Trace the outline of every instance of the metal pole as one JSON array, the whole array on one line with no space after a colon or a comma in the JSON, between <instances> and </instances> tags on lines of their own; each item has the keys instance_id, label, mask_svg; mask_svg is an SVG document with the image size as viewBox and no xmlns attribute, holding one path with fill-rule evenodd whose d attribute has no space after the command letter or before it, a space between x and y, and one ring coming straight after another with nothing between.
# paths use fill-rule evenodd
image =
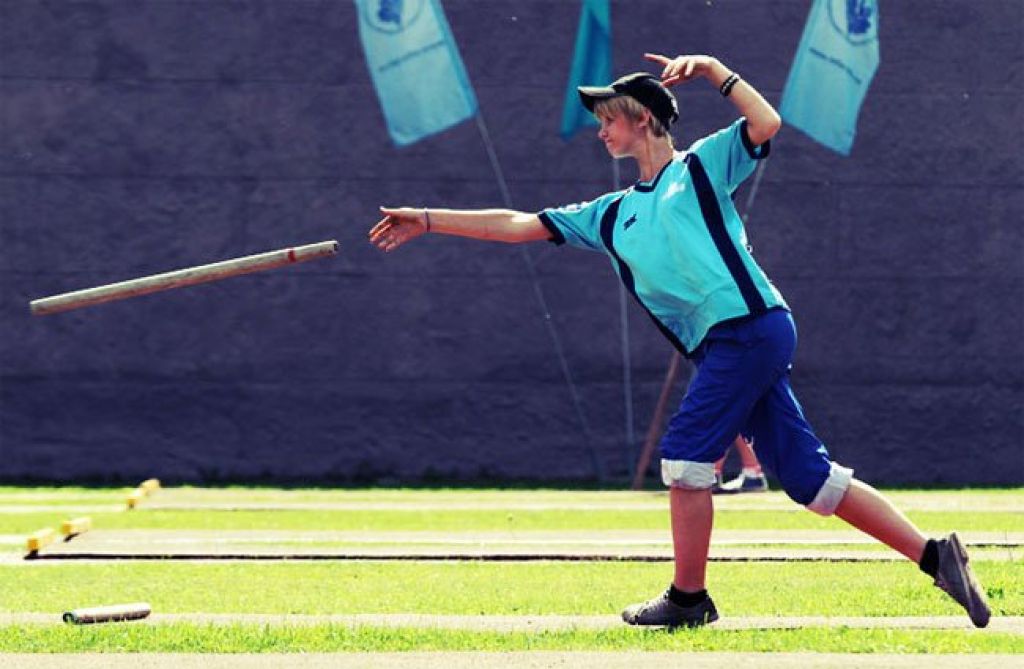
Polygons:
<instances>
[{"instance_id":1,"label":"metal pole","mask_svg":"<svg viewBox=\"0 0 1024 669\"><path fill-rule=\"evenodd\" d=\"M630 477L633 476L634 457L633 448L636 442L631 373L631 361L630 336L627 307L628 297L624 286L619 282L620 333L622 356L624 413L625 419L625 433L626 447L625 451L626 467ZM613 191L618 191L621 187L621 176L619 162L612 158Z\"/></svg>"},{"instance_id":2,"label":"metal pole","mask_svg":"<svg viewBox=\"0 0 1024 669\"><path fill-rule=\"evenodd\" d=\"M749 220L750 213L759 188L760 183L767 165L767 158L760 161L756 171L755 178L745 204L745 209L742 218L745 225Z\"/></svg>"},{"instance_id":3,"label":"metal pole","mask_svg":"<svg viewBox=\"0 0 1024 669\"><path fill-rule=\"evenodd\" d=\"M600 483L605 480L604 468L596 450L590 427L583 410L581 399L566 358L560 338L556 329L532 259L525 245L519 245L539 305L543 314L543 318L561 366L562 373L567 384L588 450L596 478ZM506 208L512 209L510 192L481 112L477 112L476 118L479 129Z\"/></svg>"}]
</instances>

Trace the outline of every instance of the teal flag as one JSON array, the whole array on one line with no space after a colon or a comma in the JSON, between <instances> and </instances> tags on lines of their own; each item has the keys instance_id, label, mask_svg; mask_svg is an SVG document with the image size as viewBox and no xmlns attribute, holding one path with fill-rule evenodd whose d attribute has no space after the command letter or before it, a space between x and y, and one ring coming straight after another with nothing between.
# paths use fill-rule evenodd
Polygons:
<instances>
[{"instance_id":1,"label":"teal flag","mask_svg":"<svg viewBox=\"0 0 1024 669\"><path fill-rule=\"evenodd\" d=\"M598 85L606 85L612 81L612 62L610 5L609 0L583 0L582 10L565 100L560 133L563 139L568 140L579 130L587 126L596 127L598 124L591 113L586 110L581 103L577 90L577 86Z\"/></svg>"},{"instance_id":2,"label":"teal flag","mask_svg":"<svg viewBox=\"0 0 1024 669\"><path fill-rule=\"evenodd\" d=\"M378 95L390 136L397 145L403 146L450 127L476 114L478 107L476 98L439 0L354 0L359 17L359 32L370 73Z\"/></svg>"},{"instance_id":3,"label":"teal flag","mask_svg":"<svg viewBox=\"0 0 1024 669\"><path fill-rule=\"evenodd\" d=\"M878 0L815 0L812 7L783 92L780 113L786 123L801 130L817 141L843 155L849 155L854 141L858 114L872 79L880 63L878 33Z\"/></svg>"}]
</instances>

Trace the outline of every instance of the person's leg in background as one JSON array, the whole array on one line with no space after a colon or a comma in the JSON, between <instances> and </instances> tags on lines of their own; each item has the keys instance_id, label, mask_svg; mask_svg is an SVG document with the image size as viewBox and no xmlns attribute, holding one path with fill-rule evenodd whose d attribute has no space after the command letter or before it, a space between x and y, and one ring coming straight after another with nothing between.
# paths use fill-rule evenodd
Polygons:
<instances>
[{"instance_id":1,"label":"person's leg in background","mask_svg":"<svg viewBox=\"0 0 1024 669\"><path fill-rule=\"evenodd\" d=\"M724 481L722 471L727 455L715 462L716 482L712 490L713 494L732 494L752 492L766 492L769 488L767 480L754 450L752 438L748 435L740 434L735 439L733 446L740 457L742 470L739 475L729 481Z\"/></svg>"}]
</instances>

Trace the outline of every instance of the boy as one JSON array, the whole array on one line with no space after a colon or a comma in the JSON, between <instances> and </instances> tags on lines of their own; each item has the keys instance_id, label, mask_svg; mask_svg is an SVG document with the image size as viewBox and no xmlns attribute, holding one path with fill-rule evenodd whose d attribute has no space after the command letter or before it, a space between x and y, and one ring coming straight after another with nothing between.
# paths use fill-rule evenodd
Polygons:
<instances>
[{"instance_id":1,"label":"boy","mask_svg":"<svg viewBox=\"0 0 1024 669\"><path fill-rule=\"evenodd\" d=\"M770 151L770 140L782 126L779 115L754 88L713 57L644 55L663 68L660 79L648 73L628 74L606 87L580 87L581 102L601 121L599 136L613 157L636 159L641 179L632 187L577 205L548 209L536 214L506 210L382 209L384 217L370 232L370 241L386 252L426 232L508 242L547 240L606 253L626 287L676 349L694 360L698 370L677 414L671 420L660 445L663 482L669 487L675 571L671 586L658 598L626 608L622 619L634 625L697 626L717 621L718 613L704 586L713 515L711 490L715 482L714 464L739 433L753 435L760 459L793 500L822 515L836 515L912 560L966 610L975 626L985 627L991 615L983 593L971 572L965 550L955 533L941 540L928 539L877 491L852 477L852 471L833 462L805 418L788 382L796 340L795 326L786 303L747 250L746 236L730 195ZM668 129L679 118L677 102L666 87L706 78L742 115L734 124L694 143L687 152L675 152Z\"/></svg>"}]
</instances>

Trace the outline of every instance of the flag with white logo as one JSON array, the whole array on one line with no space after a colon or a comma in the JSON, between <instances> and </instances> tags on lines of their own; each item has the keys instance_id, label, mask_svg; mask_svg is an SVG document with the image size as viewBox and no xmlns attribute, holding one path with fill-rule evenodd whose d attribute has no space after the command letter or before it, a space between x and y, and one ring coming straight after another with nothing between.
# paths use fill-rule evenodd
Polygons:
<instances>
[{"instance_id":1,"label":"flag with white logo","mask_svg":"<svg viewBox=\"0 0 1024 669\"><path fill-rule=\"evenodd\" d=\"M878 35L878 0L814 0L807 22L783 92L780 113L785 122L801 130L817 141L843 155L849 155L854 141L858 115L869 86L880 62Z\"/></svg>"},{"instance_id":2,"label":"flag with white logo","mask_svg":"<svg viewBox=\"0 0 1024 669\"><path fill-rule=\"evenodd\" d=\"M359 18L359 32L370 73L378 95L390 136L397 145L404 146L450 127L476 114L478 107L476 98L439 0L354 0Z\"/></svg>"}]
</instances>

